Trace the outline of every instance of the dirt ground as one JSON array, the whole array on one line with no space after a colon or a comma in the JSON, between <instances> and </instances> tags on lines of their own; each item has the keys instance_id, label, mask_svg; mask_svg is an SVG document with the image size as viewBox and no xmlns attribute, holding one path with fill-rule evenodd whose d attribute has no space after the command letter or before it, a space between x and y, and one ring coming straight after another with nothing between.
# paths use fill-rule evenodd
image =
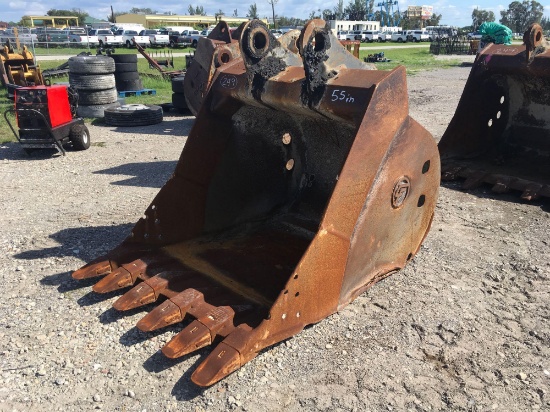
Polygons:
<instances>
[{"instance_id":1,"label":"dirt ground","mask_svg":"<svg viewBox=\"0 0 550 412\"><path fill-rule=\"evenodd\" d=\"M17 143L0 145L0 227L0 411L75 411L100 409L110 411L281 411L437 411L507 411L550 410L550 265L549 254L550 216L548 204L522 203L516 195L495 195L486 187L466 193L455 183L442 185L433 226L419 253L405 269L375 285L345 309L263 353L232 375L208 389L199 389L189 380L193 370L209 352L208 348L176 361L165 359L159 350L182 326L146 335L133 326L151 307L122 314L110 307L120 294L98 295L91 291L92 282L73 282L70 272L118 244L128 233L173 170L194 119L168 114L162 124L137 129L90 126L93 144L89 151L69 153L66 157L39 155L28 158ZM439 140L453 114L470 69L459 68L419 73L409 78L410 114Z\"/></svg>"}]
</instances>

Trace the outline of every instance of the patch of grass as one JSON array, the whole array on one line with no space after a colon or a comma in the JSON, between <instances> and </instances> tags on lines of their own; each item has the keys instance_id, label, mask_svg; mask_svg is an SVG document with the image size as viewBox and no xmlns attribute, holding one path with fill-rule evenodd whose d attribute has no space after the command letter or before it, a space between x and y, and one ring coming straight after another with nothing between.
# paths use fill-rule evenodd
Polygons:
<instances>
[{"instance_id":1,"label":"patch of grass","mask_svg":"<svg viewBox=\"0 0 550 412\"><path fill-rule=\"evenodd\" d=\"M461 60L457 59L445 60L438 60L429 52L429 48L410 47L400 48L385 47L385 43L379 43L377 47L372 47L368 50L360 50L360 59L362 60L370 54L384 52L385 57L392 61L384 63L376 63L376 67L380 70L390 70L400 65L405 65L408 74L413 74L423 70L431 70L441 68L455 67L461 65Z\"/></svg>"}]
</instances>

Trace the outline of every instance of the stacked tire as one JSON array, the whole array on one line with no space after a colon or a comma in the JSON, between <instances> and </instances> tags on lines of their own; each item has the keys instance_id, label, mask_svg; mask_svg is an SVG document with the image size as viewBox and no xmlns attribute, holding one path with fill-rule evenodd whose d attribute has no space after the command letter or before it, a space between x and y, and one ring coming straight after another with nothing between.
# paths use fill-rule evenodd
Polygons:
<instances>
[{"instance_id":1,"label":"stacked tire","mask_svg":"<svg viewBox=\"0 0 550 412\"><path fill-rule=\"evenodd\" d=\"M104 117L104 109L118 106L117 93L114 76L115 66L114 60L107 56L88 56L80 55L69 58L69 82L71 86L77 89L79 97L79 102L77 110L78 116L91 118Z\"/></svg>"},{"instance_id":2,"label":"stacked tire","mask_svg":"<svg viewBox=\"0 0 550 412\"><path fill-rule=\"evenodd\" d=\"M115 71L114 71L116 87L118 91L133 91L142 90L143 86L138 72L137 61L137 54L123 54L117 55L113 54L112 57L115 63Z\"/></svg>"},{"instance_id":3,"label":"stacked tire","mask_svg":"<svg viewBox=\"0 0 550 412\"><path fill-rule=\"evenodd\" d=\"M181 112L187 111L189 110L186 101L184 93L184 75L180 75L171 79L172 85L172 92L173 90L172 99L172 104L174 108Z\"/></svg>"},{"instance_id":4,"label":"stacked tire","mask_svg":"<svg viewBox=\"0 0 550 412\"><path fill-rule=\"evenodd\" d=\"M159 123L163 121L163 109L159 106L153 105L129 104L118 107L105 110L105 116L104 120L107 125L112 126L130 127L151 125Z\"/></svg>"}]
</instances>

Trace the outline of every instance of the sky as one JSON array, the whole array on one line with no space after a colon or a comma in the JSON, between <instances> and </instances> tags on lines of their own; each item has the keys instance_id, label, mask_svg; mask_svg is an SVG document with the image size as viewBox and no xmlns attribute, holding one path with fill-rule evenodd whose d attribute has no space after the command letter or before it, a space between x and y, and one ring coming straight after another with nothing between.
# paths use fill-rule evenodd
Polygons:
<instances>
[{"instance_id":1,"label":"sky","mask_svg":"<svg viewBox=\"0 0 550 412\"><path fill-rule=\"evenodd\" d=\"M132 1L124 0L115 1L109 0L81 0L77 3L73 0L48 0L44 2L37 1L7 0L7 7L1 6L0 21L19 21L23 15L45 15L49 9L65 9L69 10L76 7L87 12L92 17L104 19L110 14L110 8L111 4L116 12L127 11L134 7L143 8L150 8L162 13L169 12L176 14L186 14L189 4L196 6L201 5L209 16L220 10L230 17L236 8L239 16L246 16L249 7L254 1L243 2L232 0L195 0L195 3L189 2L185 3L180 0L136 0ZM432 5L434 12L443 16L440 23L460 27L471 25L471 14L473 9L477 8L495 12L496 22L500 17L500 11L507 9L508 5L512 0L499 4L497 0L482 0L475 2L468 0L437 0L433 2L418 3L414 0L399 0L399 8L402 12L409 5ZM275 6L275 11L278 16L294 17L307 19L312 11L322 10L327 8L332 9L336 6L338 0L309 0L305 1L287 0L278 0ZM258 13L261 18L271 16L271 7L267 0L256 0ZM550 2L545 8L545 15L550 16ZM350 0L344 0L344 5L348 4ZM376 5L379 0L375 0Z\"/></svg>"}]
</instances>

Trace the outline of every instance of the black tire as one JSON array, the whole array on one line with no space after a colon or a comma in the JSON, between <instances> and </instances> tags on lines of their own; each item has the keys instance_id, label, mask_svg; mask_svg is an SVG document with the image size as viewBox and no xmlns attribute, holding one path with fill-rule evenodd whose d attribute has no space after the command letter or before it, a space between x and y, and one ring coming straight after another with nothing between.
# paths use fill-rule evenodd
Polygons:
<instances>
[{"instance_id":1,"label":"black tire","mask_svg":"<svg viewBox=\"0 0 550 412\"><path fill-rule=\"evenodd\" d=\"M133 72L137 72L138 71L138 67L137 63L115 63L115 73Z\"/></svg>"},{"instance_id":2,"label":"black tire","mask_svg":"<svg viewBox=\"0 0 550 412\"><path fill-rule=\"evenodd\" d=\"M175 108L182 109L188 109L187 102L186 102L184 93L173 93L172 96L172 103Z\"/></svg>"},{"instance_id":3,"label":"black tire","mask_svg":"<svg viewBox=\"0 0 550 412\"><path fill-rule=\"evenodd\" d=\"M75 150L87 150L90 146L90 136L88 128L82 124L75 124L70 128L69 138L72 145Z\"/></svg>"},{"instance_id":4,"label":"black tire","mask_svg":"<svg viewBox=\"0 0 550 412\"><path fill-rule=\"evenodd\" d=\"M115 87L115 78L113 74L95 75L82 75L73 73L69 75L69 84L79 90L101 90L110 89Z\"/></svg>"},{"instance_id":5,"label":"black tire","mask_svg":"<svg viewBox=\"0 0 550 412\"><path fill-rule=\"evenodd\" d=\"M192 41L192 45L191 46L196 49L198 44L198 42L196 39Z\"/></svg>"},{"instance_id":6,"label":"black tire","mask_svg":"<svg viewBox=\"0 0 550 412\"><path fill-rule=\"evenodd\" d=\"M77 109L77 113L79 117L88 118L103 118L105 109L118 107L120 104L117 100L117 102L109 104L103 105L80 105Z\"/></svg>"},{"instance_id":7,"label":"black tire","mask_svg":"<svg viewBox=\"0 0 550 412\"><path fill-rule=\"evenodd\" d=\"M140 79L136 79L138 80L132 80L124 81L126 80L118 81L116 83L116 87L118 91L132 91L143 90L143 85Z\"/></svg>"},{"instance_id":8,"label":"black tire","mask_svg":"<svg viewBox=\"0 0 550 412\"><path fill-rule=\"evenodd\" d=\"M151 105L143 105L137 104L135 105L124 105L118 108L108 109L105 110L105 124L112 126L143 126L156 124L162 122L163 118L163 112L161 106Z\"/></svg>"},{"instance_id":9,"label":"black tire","mask_svg":"<svg viewBox=\"0 0 550 412\"><path fill-rule=\"evenodd\" d=\"M174 40L170 40L169 45L170 48L175 48L176 46L176 44Z\"/></svg>"},{"instance_id":10,"label":"black tire","mask_svg":"<svg viewBox=\"0 0 550 412\"><path fill-rule=\"evenodd\" d=\"M69 72L79 74L107 74L114 73L115 69L115 64L113 59L108 56L79 56L81 55L69 58Z\"/></svg>"},{"instance_id":11,"label":"black tire","mask_svg":"<svg viewBox=\"0 0 550 412\"><path fill-rule=\"evenodd\" d=\"M112 54L111 57L115 62L116 64L121 63L137 63L138 59L136 54Z\"/></svg>"},{"instance_id":12,"label":"black tire","mask_svg":"<svg viewBox=\"0 0 550 412\"><path fill-rule=\"evenodd\" d=\"M398 38L397 41L398 43L402 43L403 41L403 39L402 38Z\"/></svg>"},{"instance_id":13,"label":"black tire","mask_svg":"<svg viewBox=\"0 0 550 412\"><path fill-rule=\"evenodd\" d=\"M108 104L116 102L118 97L117 90L118 89L112 88L111 89L95 91L79 91L79 104L84 105L97 105Z\"/></svg>"},{"instance_id":14,"label":"black tire","mask_svg":"<svg viewBox=\"0 0 550 412\"><path fill-rule=\"evenodd\" d=\"M172 91L175 93L184 93L184 76L180 76L172 78L171 82L172 84Z\"/></svg>"},{"instance_id":15,"label":"black tire","mask_svg":"<svg viewBox=\"0 0 550 412\"><path fill-rule=\"evenodd\" d=\"M127 48L130 49L133 47L131 42L128 40L127 40L125 45L126 45Z\"/></svg>"},{"instance_id":16,"label":"black tire","mask_svg":"<svg viewBox=\"0 0 550 412\"><path fill-rule=\"evenodd\" d=\"M139 80L140 78L139 73L134 71L135 72L115 72L115 79L117 82L122 81L132 81Z\"/></svg>"}]
</instances>

